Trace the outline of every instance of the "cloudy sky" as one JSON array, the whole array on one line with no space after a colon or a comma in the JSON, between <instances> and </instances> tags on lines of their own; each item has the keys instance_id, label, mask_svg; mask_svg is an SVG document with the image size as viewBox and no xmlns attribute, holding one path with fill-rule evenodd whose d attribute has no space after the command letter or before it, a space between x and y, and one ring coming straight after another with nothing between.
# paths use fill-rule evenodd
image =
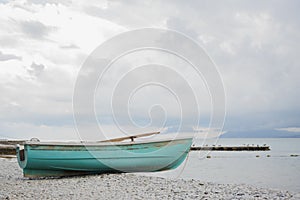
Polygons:
<instances>
[{"instance_id":1,"label":"cloudy sky","mask_svg":"<svg viewBox=\"0 0 300 200\"><path fill-rule=\"evenodd\" d=\"M299 59L300 45L300 2L295 0L279 1L176 1L94 1L18 0L14 1L0 0L0 126L0 138L26 138L37 137L43 139L78 139L73 118L73 93L77 76L84 62L97 46L110 38L124 32L147 27L151 27L175 30L191 38L204 48L217 67L224 84L226 99L226 116L223 130L232 135L260 137L271 136L300 136L300 63ZM140 100L150 107L157 104L165 105L166 109L173 112L167 116L172 120L167 125L170 130L176 121L177 111L167 105L177 104L168 96L159 98L159 102L149 102L141 97L147 95L157 95L163 93L159 88L152 87L151 93L137 93L135 101ZM144 105L136 103L134 118L144 126L142 114ZM202 106L203 114L203 126L207 125L207 113L205 101ZM96 107L101 110L104 106L99 95ZM108 132L113 130L111 122L107 122ZM165 78L171 75L161 73ZM118 77L118 71L112 74ZM204 87L200 82L198 88ZM203 94L203 99L208 98Z\"/></svg>"}]
</instances>

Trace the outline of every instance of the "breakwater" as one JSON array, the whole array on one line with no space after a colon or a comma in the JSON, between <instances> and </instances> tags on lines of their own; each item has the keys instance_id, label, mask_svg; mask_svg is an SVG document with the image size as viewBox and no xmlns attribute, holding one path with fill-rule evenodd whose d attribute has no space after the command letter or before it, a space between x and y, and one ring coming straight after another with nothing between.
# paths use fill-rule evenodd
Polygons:
<instances>
[{"instance_id":1,"label":"breakwater","mask_svg":"<svg viewBox=\"0 0 300 200\"><path fill-rule=\"evenodd\" d=\"M191 147L191 151L270 151L270 147L268 146L216 146L208 147L210 146L205 146L203 147Z\"/></svg>"}]
</instances>

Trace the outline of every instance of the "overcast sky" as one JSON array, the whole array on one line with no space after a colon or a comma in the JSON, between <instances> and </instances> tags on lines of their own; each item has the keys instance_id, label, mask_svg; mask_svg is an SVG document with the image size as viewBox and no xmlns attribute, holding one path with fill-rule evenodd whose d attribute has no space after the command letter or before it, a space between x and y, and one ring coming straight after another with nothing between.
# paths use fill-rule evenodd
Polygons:
<instances>
[{"instance_id":1,"label":"overcast sky","mask_svg":"<svg viewBox=\"0 0 300 200\"><path fill-rule=\"evenodd\" d=\"M77 75L86 58L95 48L108 39L123 32L146 27L152 27L176 30L192 38L204 48L217 67L224 83L227 112L223 131L241 133L251 132L280 133L291 135L300 135L300 62L299 58L300 46L300 2L296 0L275 1L197 1L88 1L24 0L16 1L0 0L0 138L26 138L37 137L43 139L77 139L73 117L72 97ZM178 112L171 107L172 103L170 96L162 97L156 103L169 104L171 113L169 116L175 123ZM112 123L107 123L107 131L113 131ZM154 87L153 94L158 95L162 92ZM101 109L101 94L96 108ZM136 103L138 109L144 110L143 104ZM206 114L209 110L203 109L207 103L203 103L202 108ZM142 100L140 92L135 101ZM154 105L145 100L145 105ZM204 86L199 82L199 89ZM141 117L142 110L136 117ZM208 98L203 94L203 99Z\"/></svg>"}]
</instances>

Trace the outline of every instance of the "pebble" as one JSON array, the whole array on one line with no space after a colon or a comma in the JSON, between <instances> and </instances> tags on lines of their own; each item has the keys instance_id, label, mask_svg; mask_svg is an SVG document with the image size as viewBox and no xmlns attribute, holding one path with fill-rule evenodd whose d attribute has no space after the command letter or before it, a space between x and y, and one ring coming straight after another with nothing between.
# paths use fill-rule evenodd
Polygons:
<instances>
[{"instance_id":1,"label":"pebble","mask_svg":"<svg viewBox=\"0 0 300 200\"><path fill-rule=\"evenodd\" d=\"M286 191L259 188L242 184L224 184L208 183L198 180L168 179L157 177L145 176L137 174L107 174L55 179L41 179L31 180L23 178L22 171L19 167L16 159L0 159L0 199L90 199L299 199L300 193L294 193Z\"/></svg>"}]
</instances>

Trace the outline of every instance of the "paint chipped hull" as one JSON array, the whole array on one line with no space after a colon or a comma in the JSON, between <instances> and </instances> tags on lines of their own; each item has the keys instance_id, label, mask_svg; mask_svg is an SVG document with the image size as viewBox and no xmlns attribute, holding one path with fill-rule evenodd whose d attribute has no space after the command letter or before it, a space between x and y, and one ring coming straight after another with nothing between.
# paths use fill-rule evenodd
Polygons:
<instances>
[{"instance_id":1,"label":"paint chipped hull","mask_svg":"<svg viewBox=\"0 0 300 200\"><path fill-rule=\"evenodd\" d=\"M28 142L21 146L17 146L17 155L19 166L23 169L24 177L43 177L52 176L50 177L106 173L135 172L152 172L173 169L179 166L185 159L188 154L192 142L192 138L183 138L185 139L167 140L161 141L125 143L54 143Z\"/></svg>"}]
</instances>

